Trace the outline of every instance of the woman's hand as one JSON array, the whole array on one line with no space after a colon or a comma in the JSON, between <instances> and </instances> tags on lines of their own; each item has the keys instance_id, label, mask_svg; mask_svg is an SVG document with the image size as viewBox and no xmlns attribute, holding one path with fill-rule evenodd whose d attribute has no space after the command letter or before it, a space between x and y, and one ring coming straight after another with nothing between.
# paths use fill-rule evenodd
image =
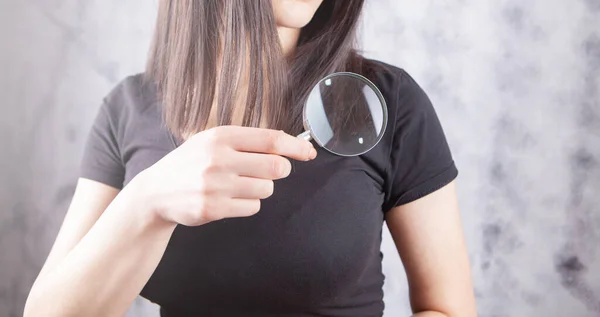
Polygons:
<instances>
[{"instance_id":1,"label":"woman's hand","mask_svg":"<svg viewBox=\"0 0 600 317\"><path fill-rule=\"evenodd\" d=\"M201 132L191 137L182 145L155 164L138 175L133 181L135 202L140 203L155 216L164 221L190 226L198 226L209 222L226 218L252 216L260 210L260 200L272 196L274 189L273 180L287 177L291 171L291 163L285 157L306 161L316 158L316 152L311 143L279 131L265 129L231 126L222 126Z\"/></svg>"}]
</instances>

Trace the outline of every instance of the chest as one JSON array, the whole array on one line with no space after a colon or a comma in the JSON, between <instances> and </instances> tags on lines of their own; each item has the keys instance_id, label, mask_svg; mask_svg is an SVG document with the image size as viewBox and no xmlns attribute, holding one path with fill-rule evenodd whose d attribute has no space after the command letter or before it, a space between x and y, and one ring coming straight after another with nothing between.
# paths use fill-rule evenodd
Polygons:
<instances>
[{"instance_id":1,"label":"chest","mask_svg":"<svg viewBox=\"0 0 600 317\"><path fill-rule=\"evenodd\" d=\"M363 157L343 158L320 149L317 159L311 162L293 162L293 171L288 178L276 181L274 195L263 201L259 214L249 218L227 219L198 227L179 226L175 231L160 264L141 294L163 306L200 305L205 307L226 301L249 306L272 307L274 301L285 307L293 305L311 306L351 299L366 287L381 288L382 281L380 248L383 214L381 207L384 199L382 171ZM174 146L168 135L145 133L146 139L130 146L126 156L126 182L173 150ZM199 298L195 301L181 300L188 297Z\"/></svg>"}]
</instances>

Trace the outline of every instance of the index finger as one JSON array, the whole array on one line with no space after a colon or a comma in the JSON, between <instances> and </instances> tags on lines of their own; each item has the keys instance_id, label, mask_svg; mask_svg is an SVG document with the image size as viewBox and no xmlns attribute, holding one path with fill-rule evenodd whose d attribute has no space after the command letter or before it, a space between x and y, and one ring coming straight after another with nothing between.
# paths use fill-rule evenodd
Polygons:
<instances>
[{"instance_id":1,"label":"index finger","mask_svg":"<svg viewBox=\"0 0 600 317\"><path fill-rule=\"evenodd\" d=\"M235 151L271 154L283 156L302 161L313 160L316 156L316 151L310 142L277 130L259 128L230 126L222 128L222 135L219 136Z\"/></svg>"}]
</instances>

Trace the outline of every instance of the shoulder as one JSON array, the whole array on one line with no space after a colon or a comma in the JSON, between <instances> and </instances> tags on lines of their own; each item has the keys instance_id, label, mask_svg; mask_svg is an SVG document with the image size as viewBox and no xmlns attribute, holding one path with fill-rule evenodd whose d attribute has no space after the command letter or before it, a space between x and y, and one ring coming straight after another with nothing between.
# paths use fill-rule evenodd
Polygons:
<instances>
[{"instance_id":1,"label":"shoulder","mask_svg":"<svg viewBox=\"0 0 600 317\"><path fill-rule=\"evenodd\" d=\"M364 58L364 68L369 78L371 78L380 84L386 86L394 86L398 87L402 86L406 87L417 84L405 69L377 60Z\"/></svg>"},{"instance_id":2,"label":"shoulder","mask_svg":"<svg viewBox=\"0 0 600 317\"><path fill-rule=\"evenodd\" d=\"M144 112L157 104L157 97L155 85L147 79L144 73L140 73L129 76L120 81L106 96L103 101L103 105L111 118L117 121L121 121L128 118L129 116Z\"/></svg>"},{"instance_id":3,"label":"shoulder","mask_svg":"<svg viewBox=\"0 0 600 317\"><path fill-rule=\"evenodd\" d=\"M437 120L433 106L429 97L421 86L406 70L380 61L372 60L366 60L369 71L369 76L380 90L386 101L390 117L389 123L393 125L392 129L397 130L398 126L402 126L421 119L430 120Z\"/></svg>"},{"instance_id":4,"label":"shoulder","mask_svg":"<svg viewBox=\"0 0 600 317\"><path fill-rule=\"evenodd\" d=\"M382 149L387 151L383 157L387 164L386 175L387 180L385 210L414 201L446 185L458 175L443 129L432 104L428 96L418 83L405 70L377 61L367 61L373 65L371 78L381 91L387 103L389 118L386 132L382 141Z\"/></svg>"}]
</instances>

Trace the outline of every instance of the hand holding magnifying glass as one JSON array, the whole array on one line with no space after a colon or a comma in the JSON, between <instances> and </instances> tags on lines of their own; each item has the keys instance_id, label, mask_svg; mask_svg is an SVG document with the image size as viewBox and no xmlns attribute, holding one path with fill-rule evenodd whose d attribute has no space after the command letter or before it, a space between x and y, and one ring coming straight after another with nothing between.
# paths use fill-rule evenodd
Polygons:
<instances>
[{"instance_id":1,"label":"hand holding magnifying glass","mask_svg":"<svg viewBox=\"0 0 600 317\"><path fill-rule=\"evenodd\" d=\"M354 73L343 72L331 74L319 81L310 93L305 105L303 113L303 120L306 131L297 137L309 140L313 140L320 146L334 154L342 156L355 156L363 154L375 147L383 137L387 123L388 115L386 103L380 91L373 83L363 76Z\"/></svg>"}]
</instances>

